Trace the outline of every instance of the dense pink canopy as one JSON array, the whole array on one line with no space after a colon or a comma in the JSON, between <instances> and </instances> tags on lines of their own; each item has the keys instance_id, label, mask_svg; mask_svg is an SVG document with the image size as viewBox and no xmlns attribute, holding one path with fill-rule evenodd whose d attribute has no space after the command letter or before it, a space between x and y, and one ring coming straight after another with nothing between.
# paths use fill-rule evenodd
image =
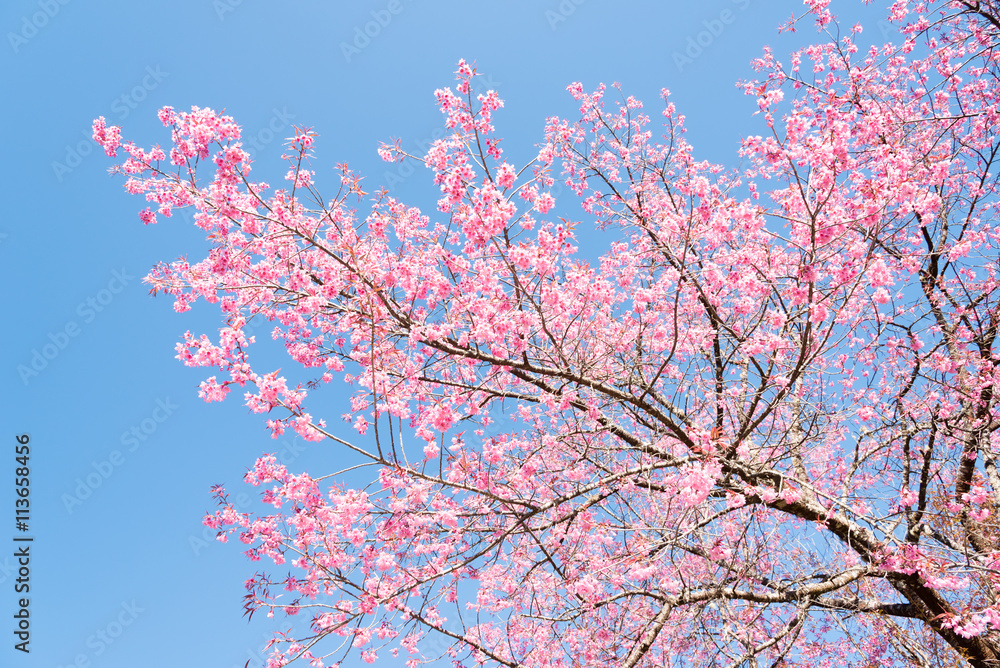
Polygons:
<instances>
[{"instance_id":1,"label":"dense pink canopy","mask_svg":"<svg viewBox=\"0 0 1000 668\"><path fill-rule=\"evenodd\" d=\"M780 61L766 49L744 90L759 101L760 135L744 139L738 171L698 161L667 92L656 124L640 102L617 91L569 85L580 119L548 118L536 159L523 166L505 161L492 116L504 105L494 91L473 95L474 69L460 61L456 87L435 91L451 133L418 157L384 144L382 158L425 163L441 193L436 212L423 212L381 192L369 196L346 166L335 198L323 197L311 166L313 133L300 129L289 142L286 189L253 181L236 122L209 109L161 110L160 119L172 132L171 149L142 150L98 118L93 134L111 156L125 150L126 189L151 202L139 216L148 224L188 206L213 245L204 260L159 265L146 280L184 312L199 298L219 306L227 322L216 336L187 334L177 350L184 364L211 369L199 396L220 402L234 389L276 436L290 428L304 438L352 449L378 465L377 481L362 490L288 471L272 457L261 457L246 477L276 509L267 517L237 511L217 489L222 508L204 521L282 568L248 581L248 609L297 613L309 623L277 638L270 666L297 658L332 666L352 647L367 662L392 654L419 663L445 653L461 665L532 666L943 665L963 657L974 666L1000 666L1000 546L995 514L1000 506L997 324L1000 318L997 188L1000 4L986 1L895 2L890 18L903 26L904 42L857 53L852 28ZM339 378L356 388L346 413L358 436L346 441L310 412L309 389ZM266 320L294 362L284 374L253 365L248 327ZM597 225L617 238L592 264L583 260L576 231ZM569 221L551 216L555 180L581 199L585 220ZM837 34L824 0L806 2L821 29Z\"/></svg>"}]
</instances>

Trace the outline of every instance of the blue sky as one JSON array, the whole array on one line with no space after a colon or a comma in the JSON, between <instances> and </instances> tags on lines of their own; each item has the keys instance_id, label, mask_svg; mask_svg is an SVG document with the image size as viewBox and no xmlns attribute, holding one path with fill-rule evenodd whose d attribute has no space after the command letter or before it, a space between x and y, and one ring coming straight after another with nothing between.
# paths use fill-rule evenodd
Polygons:
<instances>
[{"instance_id":1,"label":"blue sky","mask_svg":"<svg viewBox=\"0 0 1000 668\"><path fill-rule=\"evenodd\" d=\"M123 192L121 179L106 174L112 163L89 139L91 119L102 114L142 146L170 141L155 115L160 106L223 108L241 124L255 158L255 177L280 182L282 142L297 124L317 131L317 181L335 189L335 165L345 162L365 177L369 191L391 183L394 195L431 213L438 194L426 172L406 173L377 159L377 142L397 137L411 153L441 134L442 121L432 91L452 84L458 59L471 61L507 103L494 119L508 157L518 165L533 154L547 116L573 117L576 106L564 88L578 80L588 89L618 80L624 93L643 99L654 120L661 108L659 90L669 87L697 156L733 167L740 137L763 132L754 104L734 84L753 75L748 63L769 43L780 56L816 33L808 22L796 35L777 35L776 25L803 7L797 0L703 0L696 2L565 0L467 2L184 0L169 3L65 0L6 0L0 9L0 112L3 124L0 190L6 203L0 222L0 268L7 311L0 339L3 407L0 420L0 554L0 665L41 667L198 666L260 666L259 648L285 621L257 616L248 624L242 614L243 583L260 565L245 560L239 543L217 544L200 525L205 512L214 509L209 486L224 482L235 494L251 492L241 477L259 454L276 451L290 469L320 475L342 468L352 460L329 445L270 439L261 419L234 400L207 406L196 397L204 373L174 360L174 344L185 331L214 334L220 322L206 307L178 316L167 298L151 298L141 279L155 262L200 253L203 235L181 217L144 227L135 215L144 202ZM31 654L14 651L15 535L33 535L30 569ZM15 434L31 434L31 530L22 534L14 529ZM885 1L865 7L860 0L833 0L831 7L848 25L861 20L867 40L893 39L896 32L880 20ZM332 390L316 396L311 412L333 424L346 409L345 394Z\"/></svg>"}]
</instances>

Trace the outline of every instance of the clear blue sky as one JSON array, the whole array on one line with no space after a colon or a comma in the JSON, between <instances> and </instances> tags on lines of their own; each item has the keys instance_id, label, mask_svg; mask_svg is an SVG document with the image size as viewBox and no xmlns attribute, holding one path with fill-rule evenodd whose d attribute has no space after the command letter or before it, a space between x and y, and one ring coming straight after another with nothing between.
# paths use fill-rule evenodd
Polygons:
<instances>
[{"instance_id":1,"label":"clear blue sky","mask_svg":"<svg viewBox=\"0 0 1000 668\"><path fill-rule=\"evenodd\" d=\"M0 111L2 117L0 259L4 300L0 393L0 666L218 666L260 666L258 652L270 630L283 628L284 620L242 617L243 582L261 565L247 562L238 543L203 542L202 516L214 507L208 488L222 482L236 493L248 491L241 476L258 455L281 450L290 468L319 475L341 468L347 458L329 446L270 440L261 420L235 400L207 406L196 397L204 373L174 360L174 344L184 331L216 333L219 317L209 308L176 315L169 299L149 297L141 279L155 262L202 251L202 235L181 217L144 227L135 214L144 202L123 192L121 179L107 176L111 161L89 141L91 119L102 115L144 146L170 141L155 115L160 106L224 108L257 144L255 174L279 182L281 145L294 123L317 130L318 182L335 189L334 165L345 161L366 177L369 191L385 184L389 173L375 153L378 141L399 137L410 152L429 142L443 125L432 92L452 84L458 59L473 61L507 104L494 118L505 149L519 165L532 153L548 115L574 116L566 85L621 82L623 91L644 100L654 120L661 109L659 90L670 88L698 157L733 166L740 136L763 132L753 104L734 86L766 43L783 56L798 42L817 37L809 22L795 35L778 37L775 26L802 7L798 0L702 0L698 2L555 0L487 2L186 0L163 2L56 0L6 0L0 8ZM13 558L15 434L31 436L31 654L13 650L16 564ZM886 2L833 0L832 8L847 24L863 21L865 41L897 36L879 19ZM395 185L394 195L432 211L438 191L420 171ZM326 391L310 409L334 424L347 409L342 392Z\"/></svg>"}]
</instances>

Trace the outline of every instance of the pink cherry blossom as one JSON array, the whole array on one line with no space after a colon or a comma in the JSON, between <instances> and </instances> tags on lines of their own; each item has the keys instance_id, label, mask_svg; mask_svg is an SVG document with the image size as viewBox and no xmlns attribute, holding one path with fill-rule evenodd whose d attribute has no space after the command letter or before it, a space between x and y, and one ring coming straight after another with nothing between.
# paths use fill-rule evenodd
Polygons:
<instances>
[{"instance_id":1,"label":"pink cherry blossom","mask_svg":"<svg viewBox=\"0 0 1000 668\"><path fill-rule=\"evenodd\" d=\"M420 155L407 154L398 139L379 147L382 160L422 163L439 205L431 213L361 187L361 178L340 164L333 199L322 192L325 170L312 167L315 132L298 128L288 142L284 188L253 180L237 122L209 109L159 112L172 146L142 150L98 118L93 137L119 164L127 192L146 198L140 218L148 224L186 207L210 246L204 258L158 264L145 280L183 313L201 301L218 306L223 322L217 334L186 333L176 348L178 360L204 374L198 395L207 401L241 400L275 437L290 429L304 439L347 450L373 464L373 485L355 490L338 478L289 471L272 455L259 458L246 475L272 514L242 513L216 488L219 509L203 520L223 540L236 535L249 558L280 566L247 582L247 610L310 616L306 635L278 634L268 664L331 663L347 648L369 663L404 652L411 666L445 655L458 666L909 665L931 661L987 667L1000 662L1000 553L995 509L999 505L1000 253L996 156L1000 154L1000 17L994 2L894 2L887 17L900 28L899 43L860 48L860 27L838 30L828 0L808 0L786 29L812 19L822 37L781 61L771 48L753 62L754 79L742 83L759 112L730 169L704 161L684 138L684 121L665 90L655 125L641 103L617 86L567 86L577 117L548 117L523 148L536 158L515 169L499 150L504 104L495 91L473 94L476 69L460 60L454 87L434 91L448 133ZM313 414L330 409L335 377L351 389L332 426ZM576 196L585 219L553 216ZM578 247L598 230L612 240L600 249ZM258 322L270 336L247 335Z\"/></svg>"}]
</instances>

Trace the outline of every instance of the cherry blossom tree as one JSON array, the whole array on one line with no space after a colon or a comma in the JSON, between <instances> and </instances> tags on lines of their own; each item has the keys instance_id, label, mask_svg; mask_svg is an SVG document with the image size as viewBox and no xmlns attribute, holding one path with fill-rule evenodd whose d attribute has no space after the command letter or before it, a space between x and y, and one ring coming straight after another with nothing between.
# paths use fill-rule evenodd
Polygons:
<instances>
[{"instance_id":1,"label":"cherry blossom tree","mask_svg":"<svg viewBox=\"0 0 1000 668\"><path fill-rule=\"evenodd\" d=\"M780 61L766 49L744 90L759 102L759 132L743 140L738 171L697 160L665 90L661 122L653 124L639 101L616 91L568 86L581 111L578 120L548 118L535 160L520 166L506 161L492 123L503 103L494 91L473 95L474 68L460 61L456 87L435 91L450 133L419 157L390 142L379 149L383 160L423 162L441 193L436 212L424 212L383 192L368 194L345 166L334 198L322 195L312 166L314 133L300 129L289 141L287 187L275 190L252 179L236 122L209 109L159 112L173 136L170 151L123 143L120 129L95 120L94 135L111 157L124 150L125 188L151 202L139 216L148 224L188 206L212 245L206 258L158 265L146 279L182 312L200 299L220 307L226 323L216 336L186 334L176 351L186 365L211 369L198 394L219 402L235 389L275 436L290 428L305 439L352 451L372 464L371 486L350 489L343 478L292 473L270 456L261 457L245 477L275 509L269 516L238 511L217 488L220 509L204 520L223 539L233 534L279 569L248 581L247 610L294 615L294 628L275 637L269 667L297 660L332 666L353 649L367 662L398 655L412 667L445 655L457 665L540 666L953 665L1000 666L1000 502L997 327L1000 315L997 153L1000 148L1000 3L995 1L895 2L889 18L901 27L901 42L858 52L856 27L841 31L822 0L808 0L807 9L826 39ZM342 429L312 415L308 399L339 377L354 388ZM292 359L284 372L253 366L248 327L264 320ZM582 221L553 216L555 182L580 199ZM615 237L602 254L578 246L590 224Z\"/></svg>"}]
</instances>

